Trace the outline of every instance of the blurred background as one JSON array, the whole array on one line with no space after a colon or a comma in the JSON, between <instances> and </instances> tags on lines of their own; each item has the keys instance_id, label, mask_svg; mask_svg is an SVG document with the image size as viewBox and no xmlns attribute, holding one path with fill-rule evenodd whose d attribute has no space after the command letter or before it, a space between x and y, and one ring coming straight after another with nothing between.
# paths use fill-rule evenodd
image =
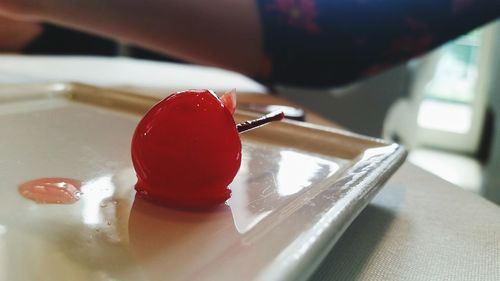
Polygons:
<instances>
[{"instance_id":1,"label":"blurred background","mask_svg":"<svg viewBox=\"0 0 500 281\"><path fill-rule=\"evenodd\" d=\"M500 20L473 31L453 41L426 55L367 80L356 83L344 88L334 89L327 92L314 92L280 87L280 93L287 98L313 109L350 130L371 136L384 138L404 144L410 150L409 161L465 189L479 194L500 205Z\"/></svg>"},{"instance_id":2,"label":"blurred background","mask_svg":"<svg viewBox=\"0 0 500 281\"><path fill-rule=\"evenodd\" d=\"M277 94L317 113L354 132L375 137L381 137L404 144L410 151L409 161L471 192L477 193L500 205L500 54L500 20L471 32L424 56L399 66L369 79L357 82L346 87L326 90L297 89L279 85L275 90ZM29 54L123 56L150 60L183 63L174 59L131 46L127 46L105 39L49 25L42 25L40 29L27 27L33 35L29 38L19 38L19 45L5 48L0 51ZM11 33L20 34L13 26Z\"/></svg>"}]
</instances>

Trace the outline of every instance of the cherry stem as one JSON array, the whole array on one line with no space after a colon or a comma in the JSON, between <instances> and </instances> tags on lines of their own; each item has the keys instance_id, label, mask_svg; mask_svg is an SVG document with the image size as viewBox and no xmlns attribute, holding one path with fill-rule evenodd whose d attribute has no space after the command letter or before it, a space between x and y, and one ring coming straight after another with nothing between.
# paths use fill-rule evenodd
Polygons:
<instances>
[{"instance_id":1,"label":"cherry stem","mask_svg":"<svg viewBox=\"0 0 500 281\"><path fill-rule=\"evenodd\" d=\"M246 121L242 123L237 124L236 127L239 133L241 133L260 127L273 121L281 121L284 117L284 113L281 111L275 111L261 117L257 119Z\"/></svg>"}]
</instances>

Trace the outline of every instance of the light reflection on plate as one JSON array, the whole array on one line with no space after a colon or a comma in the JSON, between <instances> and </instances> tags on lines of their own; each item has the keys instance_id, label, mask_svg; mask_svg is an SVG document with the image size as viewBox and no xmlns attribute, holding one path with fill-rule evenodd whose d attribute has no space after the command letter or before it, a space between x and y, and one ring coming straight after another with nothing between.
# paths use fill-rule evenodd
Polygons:
<instances>
[{"instance_id":1,"label":"light reflection on plate","mask_svg":"<svg viewBox=\"0 0 500 281\"><path fill-rule=\"evenodd\" d=\"M258 146L248 143L244 145L242 162L240 170L231 186L232 195L228 202L231 207L236 228L241 233L245 233L260 221L288 201L300 195L300 193L313 184L331 176L339 170L341 161L315 156L284 148L278 150L274 147Z\"/></svg>"}]
</instances>

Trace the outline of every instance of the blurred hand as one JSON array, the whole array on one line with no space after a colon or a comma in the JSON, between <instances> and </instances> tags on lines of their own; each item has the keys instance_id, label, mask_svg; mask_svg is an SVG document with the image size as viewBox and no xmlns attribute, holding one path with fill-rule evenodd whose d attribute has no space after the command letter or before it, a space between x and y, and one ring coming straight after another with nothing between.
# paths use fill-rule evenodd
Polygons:
<instances>
[{"instance_id":1,"label":"blurred hand","mask_svg":"<svg viewBox=\"0 0 500 281\"><path fill-rule=\"evenodd\" d=\"M19 13L21 8L21 3L18 3L21 1L11 0L0 0L0 15L13 15ZM25 0L20 0L23 1Z\"/></svg>"},{"instance_id":2,"label":"blurred hand","mask_svg":"<svg viewBox=\"0 0 500 281\"><path fill-rule=\"evenodd\" d=\"M46 4L46 0L0 0L0 16L6 16L10 18L23 19L28 19L33 17L37 11L41 10L42 7Z\"/></svg>"},{"instance_id":3,"label":"blurred hand","mask_svg":"<svg viewBox=\"0 0 500 281\"><path fill-rule=\"evenodd\" d=\"M42 32L42 28L40 24L32 22L28 22L16 20L0 16L0 52L20 52ZM4 0L0 0L2 4Z\"/></svg>"}]
</instances>

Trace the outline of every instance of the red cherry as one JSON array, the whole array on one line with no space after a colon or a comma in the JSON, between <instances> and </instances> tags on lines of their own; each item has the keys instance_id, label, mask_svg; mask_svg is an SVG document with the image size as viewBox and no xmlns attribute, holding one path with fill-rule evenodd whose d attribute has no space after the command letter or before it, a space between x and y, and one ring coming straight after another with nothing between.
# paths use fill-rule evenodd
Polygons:
<instances>
[{"instance_id":1,"label":"red cherry","mask_svg":"<svg viewBox=\"0 0 500 281\"><path fill-rule=\"evenodd\" d=\"M132 161L138 177L138 181L135 187L139 195L147 199L169 206L185 208L207 208L224 202L231 196L228 186L234 178L241 164L241 141L233 118L230 112L213 92L207 90L179 92L170 96L154 106L143 118L138 125L134 134L132 142Z\"/></svg>"}]
</instances>

